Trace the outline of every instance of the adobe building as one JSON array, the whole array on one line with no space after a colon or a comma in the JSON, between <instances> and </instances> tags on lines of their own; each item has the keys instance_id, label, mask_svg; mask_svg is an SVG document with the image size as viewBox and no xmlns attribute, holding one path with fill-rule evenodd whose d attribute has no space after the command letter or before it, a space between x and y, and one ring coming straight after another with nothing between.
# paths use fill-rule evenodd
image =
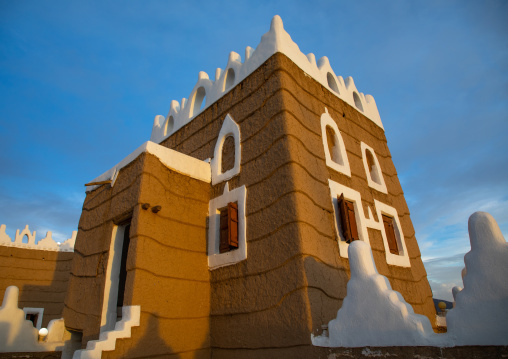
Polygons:
<instances>
[{"instance_id":1,"label":"adobe building","mask_svg":"<svg viewBox=\"0 0 508 359\"><path fill-rule=\"evenodd\" d=\"M277 15L256 49L247 48L243 62L238 54L231 53L225 70L217 69L214 82L202 71L188 99L172 102L168 115L155 117L151 140L88 185L73 256L63 314L66 329L80 337L82 351L75 352L74 358L255 358L309 358L322 356L324 349L312 346L311 334L318 335L335 316L345 297L349 277L348 244L357 239L369 243L378 269L418 314L426 315L435 326L435 312L431 292L406 203L389 150L384 130L374 99L357 91L353 79L337 76L325 56L317 62L313 54L304 55L283 28L281 19ZM124 335L113 336L128 327Z\"/></svg>"}]
</instances>

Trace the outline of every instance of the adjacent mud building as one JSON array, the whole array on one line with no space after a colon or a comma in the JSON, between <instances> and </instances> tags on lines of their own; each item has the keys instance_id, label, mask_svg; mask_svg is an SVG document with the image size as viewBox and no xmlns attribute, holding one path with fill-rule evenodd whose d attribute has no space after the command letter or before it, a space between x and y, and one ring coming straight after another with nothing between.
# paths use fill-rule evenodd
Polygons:
<instances>
[{"instance_id":1,"label":"adjacent mud building","mask_svg":"<svg viewBox=\"0 0 508 359\"><path fill-rule=\"evenodd\" d=\"M278 15L256 49L247 47L243 63L239 55L231 52L226 70L217 70L214 82L203 72L187 101L172 102L169 115L155 117L151 140L88 185L74 252L63 313L66 329L82 334L82 347L114 328L124 306L140 306L140 324L132 328L130 337L116 340L115 350L103 351L102 358L314 358L321 349L311 345L311 334L321 334L322 326L334 318L345 296L349 275L348 244L355 239L370 243L378 270L417 312L435 322L435 308L404 195L400 185L374 99L359 92L352 81L336 75L325 57L316 62L314 54L304 55L283 28Z\"/></svg>"}]
</instances>

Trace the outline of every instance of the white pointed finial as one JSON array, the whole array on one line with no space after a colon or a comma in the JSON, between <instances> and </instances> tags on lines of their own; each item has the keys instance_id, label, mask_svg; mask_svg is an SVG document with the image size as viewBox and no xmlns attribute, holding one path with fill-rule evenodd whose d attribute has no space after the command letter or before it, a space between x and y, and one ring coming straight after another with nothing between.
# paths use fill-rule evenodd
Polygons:
<instances>
[{"instance_id":1,"label":"white pointed finial","mask_svg":"<svg viewBox=\"0 0 508 359\"><path fill-rule=\"evenodd\" d=\"M283 23L281 18L279 15L275 15L272 19L270 29L275 31L282 30L283 30Z\"/></svg>"}]
</instances>

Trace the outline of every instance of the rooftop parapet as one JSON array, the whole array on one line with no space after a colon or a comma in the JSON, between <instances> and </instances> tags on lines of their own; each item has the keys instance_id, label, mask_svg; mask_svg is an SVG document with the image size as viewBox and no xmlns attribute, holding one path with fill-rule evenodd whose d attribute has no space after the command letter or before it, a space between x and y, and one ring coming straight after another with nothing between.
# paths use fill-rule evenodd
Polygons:
<instances>
[{"instance_id":1,"label":"rooftop parapet","mask_svg":"<svg viewBox=\"0 0 508 359\"><path fill-rule=\"evenodd\" d=\"M72 252L74 251L74 246L76 239L77 231L73 231L71 237L62 243L57 242L52 239L52 232L50 231L46 232L46 237L36 242L36 231L30 232L28 224L21 232L18 228L13 242L10 236L7 235L5 231L7 225L3 224L0 227L0 245L13 247L34 249L51 251ZM27 243L22 243L25 236L27 237Z\"/></svg>"},{"instance_id":2,"label":"rooftop parapet","mask_svg":"<svg viewBox=\"0 0 508 359\"><path fill-rule=\"evenodd\" d=\"M231 51L225 70L218 68L215 74L215 81L210 80L208 74L204 72L199 73L197 82L190 94L189 99L183 98L181 102L172 100L167 117L160 115L155 116L151 137L151 141L159 143L194 119L200 113L218 100L259 67L268 59L277 52L283 53L307 74L320 83L338 97L355 108L384 130L374 98L370 95L365 95L357 90L352 77L344 78L336 75L327 57L322 57L317 62L314 53L303 54L297 45L285 30L280 16L277 15L273 17L269 31L263 35L259 44L255 50L249 46L245 49L245 59L243 63L239 54Z\"/></svg>"}]
</instances>

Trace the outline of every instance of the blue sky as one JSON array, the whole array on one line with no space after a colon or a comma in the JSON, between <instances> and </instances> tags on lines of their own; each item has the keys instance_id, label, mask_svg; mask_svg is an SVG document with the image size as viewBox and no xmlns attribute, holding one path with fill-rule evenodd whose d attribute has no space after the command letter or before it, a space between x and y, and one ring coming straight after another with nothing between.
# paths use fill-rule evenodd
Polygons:
<instances>
[{"instance_id":1,"label":"blue sky","mask_svg":"<svg viewBox=\"0 0 508 359\"><path fill-rule=\"evenodd\" d=\"M317 58L327 55L335 72L343 77L352 76L359 90L375 97L384 124L389 145L408 204L431 284L437 298L451 299L450 287L459 285L464 253L470 250L466 219L476 210L488 211L496 218L504 234L508 234L508 51L508 1L313 1L202 2L136 1L0 1L0 223L7 224L7 232L11 237L28 223L39 239L52 229L54 239L65 240L77 226L84 197L84 184L110 168L149 138L154 116L168 114L171 100L187 97L195 84L199 71L205 71L213 78L217 67L225 68L230 50L243 55L246 46L256 47L274 15L281 15L286 30L304 53L313 52Z\"/></svg>"}]
</instances>

